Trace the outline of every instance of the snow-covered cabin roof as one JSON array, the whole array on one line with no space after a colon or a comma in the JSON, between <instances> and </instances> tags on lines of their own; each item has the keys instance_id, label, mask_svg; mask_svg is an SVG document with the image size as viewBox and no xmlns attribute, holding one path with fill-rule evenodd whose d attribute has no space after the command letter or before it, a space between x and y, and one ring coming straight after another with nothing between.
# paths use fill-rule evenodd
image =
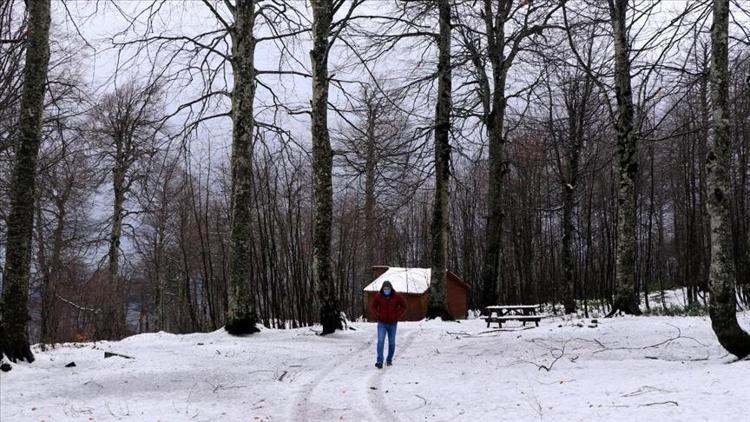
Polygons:
<instances>
[{"instance_id":1,"label":"snow-covered cabin roof","mask_svg":"<svg viewBox=\"0 0 750 422\"><path fill-rule=\"evenodd\" d=\"M384 281L390 281L397 293L422 294L429 288L431 275L431 269L427 268L411 268L389 267L385 272L364 288L364 291L375 292L379 291L381 286Z\"/></svg>"}]
</instances>

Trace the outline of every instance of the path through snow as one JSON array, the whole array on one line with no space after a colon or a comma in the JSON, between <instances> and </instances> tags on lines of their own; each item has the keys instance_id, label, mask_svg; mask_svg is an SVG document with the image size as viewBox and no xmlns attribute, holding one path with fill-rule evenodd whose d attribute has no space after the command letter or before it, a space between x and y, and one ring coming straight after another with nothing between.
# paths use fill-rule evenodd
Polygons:
<instances>
[{"instance_id":1,"label":"path through snow","mask_svg":"<svg viewBox=\"0 0 750 422\"><path fill-rule=\"evenodd\" d=\"M305 382L296 394L296 399L291 409L289 420L301 421L312 420L340 420L341 418L365 421L386 421L398 419L388 407L386 395L388 390L383 387L383 380L388 378L390 370L398 372L398 367L386 367L382 370L374 369L376 335L373 334L367 341L342 355L331 357L332 363L309 375L310 380ZM399 330L399 338L397 342L397 356L401 356L407 351L419 332L418 327L402 324Z\"/></svg>"},{"instance_id":2,"label":"path through snow","mask_svg":"<svg viewBox=\"0 0 750 422\"><path fill-rule=\"evenodd\" d=\"M393 367L375 369L375 324L355 323L356 331L345 331L322 337L309 328L290 330L266 330L245 338L231 337L221 330L211 333L180 335L157 333L134 336L121 341L62 345L47 351L36 350L37 362L15 365L11 372L0 374L0 418L1 422L30 421L387 421L472 421L484 419L594 421L670 420L693 421L742 421L750 412L747 389L750 361L736 362L717 344L707 317L621 317L590 324L590 320L544 319L538 329L510 325L502 331L488 330L481 319L456 322L427 321L399 323L397 352ZM122 353L135 359L103 358L104 351ZM739 314L742 327L750 330L750 314Z\"/></svg>"}]
</instances>

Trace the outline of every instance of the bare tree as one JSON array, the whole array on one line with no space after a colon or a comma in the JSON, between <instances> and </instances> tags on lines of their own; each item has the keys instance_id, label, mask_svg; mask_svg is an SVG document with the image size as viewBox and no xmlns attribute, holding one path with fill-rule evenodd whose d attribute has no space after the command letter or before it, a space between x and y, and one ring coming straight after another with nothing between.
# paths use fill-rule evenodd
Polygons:
<instances>
[{"instance_id":1,"label":"bare tree","mask_svg":"<svg viewBox=\"0 0 750 422\"><path fill-rule=\"evenodd\" d=\"M713 26L711 31L712 47L712 57L710 74L713 115L713 144L707 158L709 202L709 212L711 220L711 264L710 279L711 299L709 309L713 329L721 345L729 352L741 359L750 355L750 336L739 325L736 314L735 264L733 256L731 213L730 166L731 140L730 120L728 103L729 97L728 43L729 34L729 0L715 0L713 8Z\"/></svg>"},{"instance_id":2,"label":"bare tree","mask_svg":"<svg viewBox=\"0 0 750 422\"><path fill-rule=\"evenodd\" d=\"M507 133L506 112L510 95L507 91L508 74L521 51L531 50L538 37L551 27L549 21L559 6L549 1L534 2L483 0L477 23L481 28L472 28L473 22L472 11L467 12L468 17L462 17L469 24L459 26L461 42L474 69L477 99L481 109L481 120L487 131L489 156L489 181L487 194L488 210L485 232L485 252L482 275L482 303L486 305L498 303L500 296L499 287L502 283L501 256L503 207L505 201L503 195L503 178L507 171L507 161L504 151ZM512 297L516 290L507 293Z\"/></svg>"},{"instance_id":3,"label":"bare tree","mask_svg":"<svg viewBox=\"0 0 750 422\"><path fill-rule=\"evenodd\" d=\"M109 283L110 298L104 303L95 335L98 339L115 339L123 337L126 333L127 290L121 275L121 246L125 221L134 211L127 208L126 204L133 192L134 184L145 177L149 160L155 155L162 137L163 117L160 108L162 99L160 86L154 83L142 86L132 80L102 98L99 104L92 110L93 131L99 139L101 155L106 165L111 167L112 209L109 234L106 272Z\"/></svg>"},{"instance_id":4,"label":"bare tree","mask_svg":"<svg viewBox=\"0 0 750 422\"><path fill-rule=\"evenodd\" d=\"M36 207L35 236L37 276L40 280L40 342L47 343L67 339L64 335L70 323L65 317L65 307L71 306L59 298L74 281L70 276L76 257L87 252L87 244L91 239L93 232L90 222L90 199L98 186L97 173L93 143L87 133L80 104L89 105L80 89L79 81L71 80L66 84L55 84L48 94L53 105L45 120L45 137L39 163L39 192Z\"/></svg>"},{"instance_id":5,"label":"bare tree","mask_svg":"<svg viewBox=\"0 0 750 422\"><path fill-rule=\"evenodd\" d=\"M617 120L616 124L618 153L618 209L615 295L612 314L618 311L636 315L640 314L639 301L635 288L636 260L636 182L638 171L636 134L634 130L634 112L631 79L627 17L630 0L608 0L614 39L615 87L615 94L617 102Z\"/></svg>"},{"instance_id":6,"label":"bare tree","mask_svg":"<svg viewBox=\"0 0 750 422\"><path fill-rule=\"evenodd\" d=\"M420 176L425 144L414 138L415 129L408 110L404 110L405 98L401 89L389 89L386 80L364 82L359 94L350 98L352 117L348 117L345 126L335 134L336 150L339 171L335 174L350 183L357 183L364 193L364 225L362 231L364 254L358 279L362 288L371 281L371 265L386 264L392 259L387 248L381 247L385 236L381 224L398 209L406 205L423 182Z\"/></svg>"},{"instance_id":7,"label":"bare tree","mask_svg":"<svg viewBox=\"0 0 750 422\"><path fill-rule=\"evenodd\" d=\"M189 229L184 227L191 214L188 202L192 195L188 185L188 177L179 165L180 157L176 154L165 151L154 159L155 163L151 172L141 179L138 190L135 194L142 212L140 222L134 241L134 246L141 261L137 267L143 272L139 280L143 283L134 289L140 300L140 330L150 326L150 313L154 314L154 326L157 330L184 332L191 332L200 329L192 298L193 289L190 283L191 273L180 265L184 261L181 256L180 245L185 253L189 242L177 242Z\"/></svg>"},{"instance_id":8,"label":"bare tree","mask_svg":"<svg viewBox=\"0 0 750 422\"><path fill-rule=\"evenodd\" d=\"M335 285L331 268L332 199L332 151L327 119L330 78L328 72L329 53L356 8L363 0L352 0L344 17L338 21L333 20L334 16L346 2L342 0L313 0L312 5L313 18L312 27L313 48L310 52L312 67L311 132L312 136L315 219L313 246L313 281L317 288L320 302L320 320L323 326L322 334L329 334L342 327L340 311L335 292Z\"/></svg>"},{"instance_id":9,"label":"bare tree","mask_svg":"<svg viewBox=\"0 0 750 422\"><path fill-rule=\"evenodd\" d=\"M20 3L14 1L5 1L0 4L0 154L4 155L9 152L13 139L18 136L16 132L19 106L21 97L23 80L23 61L26 43L22 41L26 23L17 18L16 6Z\"/></svg>"},{"instance_id":10,"label":"bare tree","mask_svg":"<svg viewBox=\"0 0 750 422\"><path fill-rule=\"evenodd\" d=\"M250 334L258 331L254 296L252 292L252 217L253 199L252 195L254 118L253 109L255 98L255 70L254 58L256 42L253 32L256 15L254 0L238 1L231 9L236 21L230 31L232 39L232 65L234 84L232 95L232 114L233 124L231 165L232 173L231 209L230 215L229 290L229 307L227 312L225 329L231 334Z\"/></svg>"},{"instance_id":11,"label":"bare tree","mask_svg":"<svg viewBox=\"0 0 750 422\"><path fill-rule=\"evenodd\" d=\"M549 136L551 137L553 154L559 178L562 201L562 232L561 259L563 278L562 287L563 291L562 300L565 313L574 313L577 308L575 297L577 282L576 262L573 237L575 233L574 220L578 199L586 142L590 140L595 118L601 111L602 107L596 96L594 83L589 75L579 69L569 69L563 64L558 66L551 65L552 71L548 73L546 84L547 88L548 115L547 120ZM553 90L554 83L557 89ZM592 59L589 54L588 61Z\"/></svg>"},{"instance_id":12,"label":"bare tree","mask_svg":"<svg viewBox=\"0 0 750 422\"><path fill-rule=\"evenodd\" d=\"M11 187L11 210L9 215L2 300L2 309L0 309L0 355L5 354L11 361L24 360L30 362L34 360L26 333L26 326L29 319L27 305L31 263L31 244L33 232L34 208L36 193L36 172L38 153L41 142L41 129L49 56L50 0L40 0L28 3L28 27L23 91L20 105L19 132L19 143L16 149L14 168Z\"/></svg>"},{"instance_id":13,"label":"bare tree","mask_svg":"<svg viewBox=\"0 0 750 422\"><path fill-rule=\"evenodd\" d=\"M431 276L427 314L428 318L441 318L449 320L454 319L448 311L447 296L447 259L449 235L449 196L451 149L450 143L452 79L451 60L451 0L438 0L439 26L439 35L437 39L439 60L437 69L438 83L434 132L435 154L435 192L431 228L432 251L431 258Z\"/></svg>"},{"instance_id":14,"label":"bare tree","mask_svg":"<svg viewBox=\"0 0 750 422\"><path fill-rule=\"evenodd\" d=\"M255 56L256 46L264 42L276 44L281 57L278 62L295 61L286 42L308 31L296 2L281 0L272 2L256 1L203 0L201 11L211 18L210 28L192 33L173 35L172 28L158 28L161 15L184 5L171 2L151 2L142 7L136 15L145 17L142 22L123 13L130 26L112 39L129 63L145 56L155 60L165 60L169 65L162 69L154 68L154 73L172 87L193 88L197 78L202 82L201 95L182 102L169 118L184 119L180 134L185 135L196 131L210 121L229 117L232 121L231 175L228 196L229 241L227 247L227 279L228 289L213 285L206 290L212 324L222 323L222 318L214 312L226 301L225 329L232 334L248 334L258 331L257 303L254 294L256 278L253 248L253 180L254 142L260 138L260 129L270 132L288 134L276 124L277 111L285 108L271 85L261 80L260 76L279 77L283 75L309 76L303 72L275 69L265 70L256 68ZM207 252L209 235L200 231L204 274L213 277L212 265ZM265 89L271 99L272 105L256 107L256 89ZM269 123L258 119L259 109L270 110L275 121ZM231 110L227 112L226 99L231 100ZM135 39L128 38L135 31Z\"/></svg>"}]
</instances>

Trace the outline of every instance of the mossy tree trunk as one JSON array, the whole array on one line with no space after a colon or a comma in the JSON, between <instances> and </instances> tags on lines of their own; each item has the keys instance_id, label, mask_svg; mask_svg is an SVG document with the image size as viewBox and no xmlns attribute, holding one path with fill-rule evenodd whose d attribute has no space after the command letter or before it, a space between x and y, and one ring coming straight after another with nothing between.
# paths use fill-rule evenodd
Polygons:
<instances>
[{"instance_id":1,"label":"mossy tree trunk","mask_svg":"<svg viewBox=\"0 0 750 422\"><path fill-rule=\"evenodd\" d=\"M435 141L435 169L436 181L432 223L431 227L432 243L431 266L431 280L427 313L427 318L434 318L453 319L448 311L447 296L447 250L449 231L449 202L450 164L451 149L450 144L451 79L452 75L450 58L451 50L451 13L449 0L439 0L438 4L439 14L439 31L438 44L439 56L437 73L438 77L438 87L434 135Z\"/></svg>"},{"instance_id":2,"label":"mossy tree trunk","mask_svg":"<svg viewBox=\"0 0 750 422\"><path fill-rule=\"evenodd\" d=\"M709 309L713 329L720 343L728 352L742 359L750 354L750 335L739 326L736 315L735 271L732 238L730 175L731 147L730 120L728 105L728 34L729 0L714 0L712 39L712 60L710 74L713 115L713 144L707 158L708 180L708 204L711 227L711 249L710 282L711 299Z\"/></svg>"},{"instance_id":3,"label":"mossy tree trunk","mask_svg":"<svg viewBox=\"0 0 750 422\"><path fill-rule=\"evenodd\" d=\"M313 48L310 53L312 66L312 128L314 205L315 209L313 244L313 280L318 292L320 304L320 319L322 326L322 334L329 334L342 327L342 323L330 264L331 256L332 208L332 152L327 121L329 87L328 66L329 39L334 9L331 0L312 0L313 18L312 32L313 40Z\"/></svg>"},{"instance_id":4,"label":"mossy tree trunk","mask_svg":"<svg viewBox=\"0 0 750 422\"><path fill-rule=\"evenodd\" d=\"M27 306L28 302L33 226L34 207L36 195L36 171L39 150L41 142L41 130L46 82L49 60L50 0L27 1L28 28L26 42L26 55L19 124L19 140L16 149L15 161L10 190L10 211L7 223L7 237L2 298L0 313L0 357L3 353L12 361L25 360L31 363L34 359L26 333L26 328L29 317Z\"/></svg>"},{"instance_id":5,"label":"mossy tree trunk","mask_svg":"<svg viewBox=\"0 0 750 422\"><path fill-rule=\"evenodd\" d=\"M628 0L609 0L610 17L614 35L615 89L617 108L616 130L617 134L618 188L617 242L615 269L615 291L613 307L610 316L618 311L636 315L640 314L639 301L635 288L636 254L636 182L638 171L636 136L634 132L634 112L631 82L627 20Z\"/></svg>"},{"instance_id":6,"label":"mossy tree trunk","mask_svg":"<svg viewBox=\"0 0 750 422\"><path fill-rule=\"evenodd\" d=\"M254 123L253 106L255 95L255 78L254 55L256 42L253 35L253 30L255 15L255 0L237 1L233 10L235 21L231 30L232 44L232 60L234 84L232 95L232 118L233 124L231 162L232 191L231 196L228 306L225 329L233 335L250 334L258 331L256 305L252 287L254 276L252 269L253 250L252 221L253 197L252 193L253 179L253 141Z\"/></svg>"}]
</instances>

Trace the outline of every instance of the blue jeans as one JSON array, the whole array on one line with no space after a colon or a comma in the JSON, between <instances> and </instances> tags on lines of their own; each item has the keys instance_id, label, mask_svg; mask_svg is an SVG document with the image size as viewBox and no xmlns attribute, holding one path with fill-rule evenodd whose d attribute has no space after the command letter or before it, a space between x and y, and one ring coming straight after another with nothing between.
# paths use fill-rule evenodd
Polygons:
<instances>
[{"instance_id":1,"label":"blue jeans","mask_svg":"<svg viewBox=\"0 0 750 422\"><path fill-rule=\"evenodd\" d=\"M377 327L377 363L383 363L383 356L385 337L387 333L388 337L388 349L387 362L391 362L395 352L395 342L397 326L397 323L389 324L378 322Z\"/></svg>"}]
</instances>

